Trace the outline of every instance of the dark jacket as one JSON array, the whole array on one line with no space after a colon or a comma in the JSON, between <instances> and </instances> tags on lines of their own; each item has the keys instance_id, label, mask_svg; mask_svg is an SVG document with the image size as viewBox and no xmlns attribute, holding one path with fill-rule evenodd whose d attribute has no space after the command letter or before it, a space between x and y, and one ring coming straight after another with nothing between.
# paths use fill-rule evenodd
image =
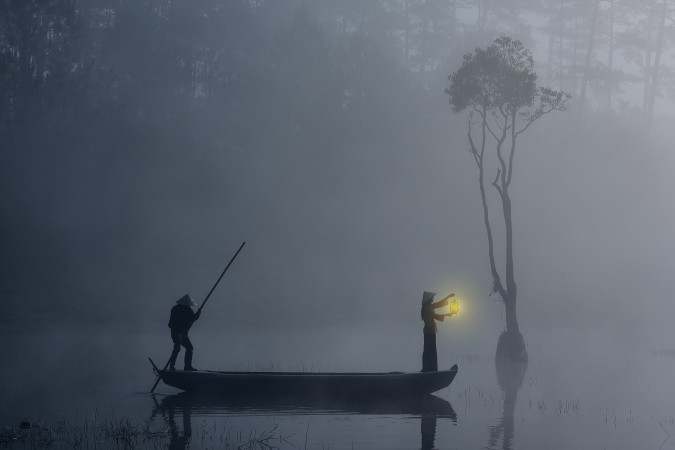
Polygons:
<instances>
[{"instance_id":1,"label":"dark jacket","mask_svg":"<svg viewBox=\"0 0 675 450\"><path fill-rule=\"evenodd\" d=\"M192 323L196 319L195 314L190 306L184 305L175 305L171 310L170 320L168 324L169 327L173 332L184 333L188 331Z\"/></svg>"},{"instance_id":2,"label":"dark jacket","mask_svg":"<svg viewBox=\"0 0 675 450\"><path fill-rule=\"evenodd\" d=\"M444 321L445 315L436 314L435 309L446 306L448 303L447 299L445 299L436 303L429 302L423 305L421 309L421 318L424 323L423 333L428 334L435 334L437 331L435 320Z\"/></svg>"}]
</instances>

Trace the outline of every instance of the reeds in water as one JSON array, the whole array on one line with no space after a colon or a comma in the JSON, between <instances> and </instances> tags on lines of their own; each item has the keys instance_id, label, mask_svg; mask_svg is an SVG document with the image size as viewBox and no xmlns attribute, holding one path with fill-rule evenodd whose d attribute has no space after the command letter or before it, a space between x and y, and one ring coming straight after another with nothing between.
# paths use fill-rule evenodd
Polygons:
<instances>
[{"instance_id":1,"label":"reeds in water","mask_svg":"<svg viewBox=\"0 0 675 450\"><path fill-rule=\"evenodd\" d=\"M186 435L182 430L166 426L153 429L149 423L135 424L127 418L102 422L86 422L82 424L75 424L60 420L51 425L31 423L26 421L21 422L18 427L8 427L0 428L0 448L28 448L33 449L56 448L134 449L139 448L189 448L191 440L200 439L202 449L207 442L218 443L217 447L223 449L262 449L271 448L270 442L277 440L286 442L286 438L278 433L276 427L268 431L244 433L234 431L225 426L221 428L204 425Z\"/></svg>"}]
</instances>

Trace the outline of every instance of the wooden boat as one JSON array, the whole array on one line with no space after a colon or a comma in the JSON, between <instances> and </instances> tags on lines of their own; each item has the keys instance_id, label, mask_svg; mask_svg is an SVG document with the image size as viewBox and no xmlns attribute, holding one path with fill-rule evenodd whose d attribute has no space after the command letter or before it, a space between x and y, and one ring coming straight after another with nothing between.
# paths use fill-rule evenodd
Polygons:
<instances>
[{"instance_id":1,"label":"wooden boat","mask_svg":"<svg viewBox=\"0 0 675 450\"><path fill-rule=\"evenodd\" d=\"M300 372L235 372L213 371L168 371L154 370L165 384L189 392L197 392L213 394L246 396L251 395L281 395L288 396L301 395L305 397L357 396L378 397L408 397L430 394L449 386L457 374L458 366L454 365L450 370L442 371L405 373L401 372L379 373L322 373Z\"/></svg>"}]
</instances>

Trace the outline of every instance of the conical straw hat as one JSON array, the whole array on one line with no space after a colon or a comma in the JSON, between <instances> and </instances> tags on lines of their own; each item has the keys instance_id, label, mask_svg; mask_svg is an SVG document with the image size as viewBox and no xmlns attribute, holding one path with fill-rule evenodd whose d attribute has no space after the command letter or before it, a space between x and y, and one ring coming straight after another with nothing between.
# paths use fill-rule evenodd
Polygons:
<instances>
[{"instance_id":1,"label":"conical straw hat","mask_svg":"<svg viewBox=\"0 0 675 450\"><path fill-rule=\"evenodd\" d=\"M432 300L437 294L434 292L424 291L422 300L422 304L424 304Z\"/></svg>"},{"instance_id":2,"label":"conical straw hat","mask_svg":"<svg viewBox=\"0 0 675 450\"><path fill-rule=\"evenodd\" d=\"M196 306L196 304L189 294L186 294L177 301L176 303L180 305L195 306Z\"/></svg>"}]
</instances>

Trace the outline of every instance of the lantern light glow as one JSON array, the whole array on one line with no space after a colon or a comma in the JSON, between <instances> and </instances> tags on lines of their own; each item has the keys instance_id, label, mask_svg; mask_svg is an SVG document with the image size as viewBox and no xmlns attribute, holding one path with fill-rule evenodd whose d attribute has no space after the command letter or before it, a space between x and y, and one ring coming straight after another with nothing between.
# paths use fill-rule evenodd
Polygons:
<instances>
[{"instance_id":1,"label":"lantern light glow","mask_svg":"<svg viewBox=\"0 0 675 450\"><path fill-rule=\"evenodd\" d=\"M455 296L450 303L449 308L450 314L458 314L459 310L459 303L457 298Z\"/></svg>"}]
</instances>

